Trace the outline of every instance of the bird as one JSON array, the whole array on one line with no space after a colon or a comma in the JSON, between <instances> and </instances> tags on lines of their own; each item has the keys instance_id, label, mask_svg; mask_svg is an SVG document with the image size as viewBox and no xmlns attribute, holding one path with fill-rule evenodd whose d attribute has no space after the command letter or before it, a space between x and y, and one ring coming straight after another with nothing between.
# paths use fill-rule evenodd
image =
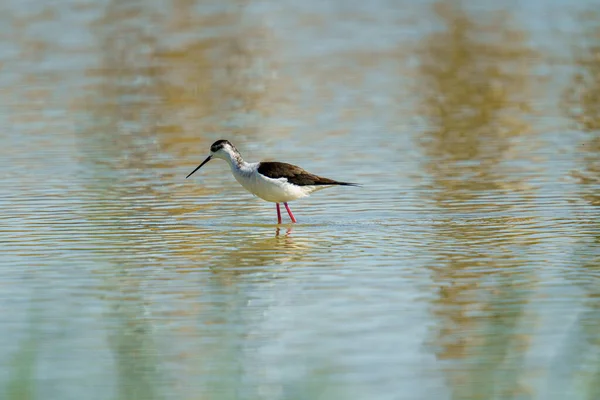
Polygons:
<instances>
[{"instance_id":1,"label":"bird","mask_svg":"<svg viewBox=\"0 0 600 400\"><path fill-rule=\"evenodd\" d=\"M230 166L233 176L241 186L254 195L266 201L276 203L278 224L282 224L282 220L280 208L280 202L284 205L292 223L297 222L287 202L306 197L316 191L335 186L361 186L355 183L342 182L312 174L297 166L283 162L267 161L249 163L243 160L241 154L232 143L224 139L214 141L210 148L210 154L202 163L186 176L187 179L213 158L225 160Z\"/></svg>"}]
</instances>

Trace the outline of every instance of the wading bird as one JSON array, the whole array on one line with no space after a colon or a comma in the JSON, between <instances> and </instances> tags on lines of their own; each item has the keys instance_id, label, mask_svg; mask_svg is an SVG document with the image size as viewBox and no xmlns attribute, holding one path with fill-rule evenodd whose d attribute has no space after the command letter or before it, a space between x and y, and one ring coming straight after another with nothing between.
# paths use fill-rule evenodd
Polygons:
<instances>
[{"instance_id":1,"label":"wading bird","mask_svg":"<svg viewBox=\"0 0 600 400\"><path fill-rule=\"evenodd\" d=\"M280 203L283 203L292 222L297 222L288 204L289 201L309 196L313 192L333 186L358 186L357 184L337 181L312 174L295 165L279 162L261 162L249 163L244 161L239 151L227 140L218 140L212 144L209 156L195 169L188 175L186 179L213 158L219 158L228 162L234 177L247 191L267 201L276 203L278 224L282 223Z\"/></svg>"}]
</instances>

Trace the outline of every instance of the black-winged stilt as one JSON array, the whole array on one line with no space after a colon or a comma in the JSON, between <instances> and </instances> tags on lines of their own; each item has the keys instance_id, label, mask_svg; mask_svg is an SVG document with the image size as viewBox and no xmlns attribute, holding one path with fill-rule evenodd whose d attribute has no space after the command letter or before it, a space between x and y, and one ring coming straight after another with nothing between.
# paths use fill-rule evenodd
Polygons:
<instances>
[{"instance_id":1,"label":"black-winged stilt","mask_svg":"<svg viewBox=\"0 0 600 400\"><path fill-rule=\"evenodd\" d=\"M293 223L297 222L287 202L308 196L313 192L333 186L339 185L348 186L358 186L357 184L337 181L312 174L295 165L279 162L261 162L249 163L243 160L239 151L228 140L218 140L212 144L209 156L195 169L186 178L193 174L205 164L213 158L219 158L227 161L236 180L248 191L264 200L276 203L278 224L282 223L279 203L283 203Z\"/></svg>"}]
</instances>

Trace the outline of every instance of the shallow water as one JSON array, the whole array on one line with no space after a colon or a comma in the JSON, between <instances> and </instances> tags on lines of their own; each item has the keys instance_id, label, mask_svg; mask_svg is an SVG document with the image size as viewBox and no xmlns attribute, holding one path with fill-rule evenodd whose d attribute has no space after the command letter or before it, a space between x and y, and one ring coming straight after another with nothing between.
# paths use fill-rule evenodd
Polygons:
<instances>
[{"instance_id":1,"label":"shallow water","mask_svg":"<svg viewBox=\"0 0 600 400\"><path fill-rule=\"evenodd\" d=\"M501 8L490 1L457 3L378 0L374 2L242 2L135 1L63 2L54 3L6 1L0 14L0 99L1 103L0 192L0 398L15 399L567 399L600 399L600 114L600 19L597 1L509 2ZM300 223L276 226L275 207L241 190L222 161L213 161L186 181L185 176L203 160L212 141L228 137L249 161L275 159L297 164L315 173L364 185L329 189L290 205Z\"/></svg>"}]
</instances>

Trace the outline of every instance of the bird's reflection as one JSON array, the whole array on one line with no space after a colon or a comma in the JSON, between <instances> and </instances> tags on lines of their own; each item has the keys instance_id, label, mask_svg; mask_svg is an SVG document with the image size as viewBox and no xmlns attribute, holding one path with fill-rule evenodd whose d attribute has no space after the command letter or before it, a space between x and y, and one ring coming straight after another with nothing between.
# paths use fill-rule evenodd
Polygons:
<instances>
[{"instance_id":1,"label":"bird's reflection","mask_svg":"<svg viewBox=\"0 0 600 400\"><path fill-rule=\"evenodd\" d=\"M176 252L189 260L191 266L207 266L213 272L219 275L235 276L264 271L272 271L282 266L287 266L303 259L310 251L313 242L309 237L292 235L293 230L292 226L277 225L273 233L273 225L240 226L223 229L219 227L204 227L199 229L185 224L177 224L171 227L173 234L168 236L169 240L169 252ZM165 235L164 229L160 234Z\"/></svg>"},{"instance_id":2,"label":"bird's reflection","mask_svg":"<svg viewBox=\"0 0 600 400\"><path fill-rule=\"evenodd\" d=\"M292 232L292 227L290 226L286 228L285 236L288 237ZM276 229L275 233L275 237L281 236L280 235L280 230L281 230L279 226Z\"/></svg>"},{"instance_id":3,"label":"bird's reflection","mask_svg":"<svg viewBox=\"0 0 600 400\"><path fill-rule=\"evenodd\" d=\"M248 232L238 235L228 235L228 242L235 250L223 254L215 260L220 267L227 269L232 266L238 267L250 267L251 270L256 268L261 269L265 268L268 269L276 265L284 265L302 258L308 250L309 244L301 238L297 238L292 235L292 226L282 227L278 226L275 230L275 235L270 237L265 237L258 232L258 236L248 237Z\"/></svg>"}]
</instances>

